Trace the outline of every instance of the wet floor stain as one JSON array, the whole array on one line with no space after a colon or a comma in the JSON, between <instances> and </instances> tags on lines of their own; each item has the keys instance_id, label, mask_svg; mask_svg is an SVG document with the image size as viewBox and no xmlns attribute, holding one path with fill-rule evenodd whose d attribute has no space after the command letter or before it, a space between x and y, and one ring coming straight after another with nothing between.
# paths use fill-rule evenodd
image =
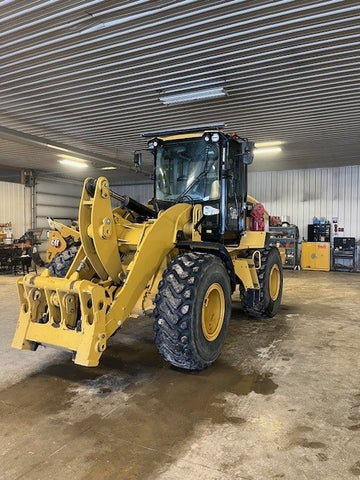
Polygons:
<instances>
[{"instance_id":1,"label":"wet floor stain","mask_svg":"<svg viewBox=\"0 0 360 480\"><path fill-rule=\"evenodd\" d=\"M360 461L357 461L356 463L352 465L352 466L349 470L353 475L358 476L360 475Z\"/></svg>"},{"instance_id":2,"label":"wet floor stain","mask_svg":"<svg viewBox=\"0 0 360 480\"><path fill-rule=\"evenodd\" d=\"M126 401L109 416L95 415L87 419L82 419L67 426L67 432L73 432L74 437L78 431L84 431L89 423L96 432L96 438L108 438L111 442L120 440L122 455L116 459L115 465L110 464L112 455L110 452L98 452L97 457L102 465L107 464L107 475L114 475L117 469L126 469L130 478L144 478L148 472L162 464L172 463L175 454L194 433L196 428L203 424L230 424L239 428L246 422L245 418L228 413L226 403L223 399L225 392L241 396L254 392L260 395L269 395L275 392L277 386L271 379L270 374L261 374L257 372L245 375L219 360L213 367L202 372L186 373L163 365L157 354L149 349L146 354L140 355L143 361L152 365L156 364L156 369L146 369L147 377L139 389L138 382L144 379L144 367L128 367L127 378L122 385L115 377L124 375L118 369L91 379L85 378L78 382L98 397L104 396L106 401L118 398L119 393L127 395ZM129 360L125 349L114 345L105 359L105 363L112 366L121 365ZM151 450L142 451L142 462L127 461L138 446L148 446ZM95 478L100 472L91 468L90 478ZM163 452L160 461L155 452ZM77 403L77 408L83 408L82 403ZM86 460L91 463L91 456Z\"/></svg>"},{"instance_id":3,"label":"wet floor stain","mask_svg":"<svg viewBox=\"0 0 360 480\"><path fill-rule=\"evenodd\" d=\"M258 394L265 395L269 395L273 394L278 387L278 385L272 381L270 373L261 374L255 372L246 375L242 375L240 379L236 383L230 387L230 391L238 395L247 395L252 391Z\"/></svg>"},{"instance_id":4,"label":"wet floor stain","mask_svg":"<svg viewBox=\"0 0 360 480\"><path fill-rule=\"evenodd\" d=\"M139 479L147 478L149 472L171 463L200 425L230 424L237 428L246 423L246 418L229 413L224 399L227 394L234 394L240 398L251 393L267 396L274 394L278 386L273 380L271 374L255 371L244 373L241 369L230 366L224 354L209 368L201 372L185 372L171 367L161 359L152 340L152 328L145 322L133 330L129 328L112 339L97 368L88 368L75 365L70 360L48 367L0 393L0 400L30 415L34 424L46 420L48 427L54 426L53 439L66 438L70 446L79 442L91 445L91 449L97 448L96 456L86 455L81 462L88 470L86 479L115 478L119 471L127 472L127 478ZM286 332L286 323L280 318L278 323L251 321L238 318L231 327L227 345L232 346L245 358L255 354L255 347L248 351L249 341L243 342L244 334L250 331L255 345L264 347ZM45 448L49 439L39 439L40 447ZM136 460L141 454L141 462Z\"/></svg>"}]
</instances>

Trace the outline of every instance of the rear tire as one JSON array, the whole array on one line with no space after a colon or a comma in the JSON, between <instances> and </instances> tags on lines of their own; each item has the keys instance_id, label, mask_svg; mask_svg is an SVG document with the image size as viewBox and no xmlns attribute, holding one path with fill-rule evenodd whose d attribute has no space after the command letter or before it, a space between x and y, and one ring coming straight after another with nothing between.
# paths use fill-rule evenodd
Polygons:
<instances>
[{"instance_id":1,"label":"rear tire","mask_svg":"<svg viewBox=\"0 0 360 480\"><path fill-rule=\"evenodd\" d=\"M280 307L283 287L283 273L282 264L279 252L276 247L270 247L261 250L261 268L257 270L260 287L260 300L253 305L247 305L247 299L246 292L242 285L240 287L240 298L244 309L249 315L257 317L273 317L277 312Z\"/></svg>"},{"instance_id":2,"label":"rear tire","mask_svg":"<svg viewBox=\"0 0 360 480\"><path fill-rule=\"evenodd\" d=\"M194 252L180 255L173 260L165 271L155 299L154 324L155 343L162 357L174 366L189 370L201 370L212 364L220 354L225 340L231 313L231 289L229 275L222 261L216 256L205 253Z\"/></svg>"}]
</instances>

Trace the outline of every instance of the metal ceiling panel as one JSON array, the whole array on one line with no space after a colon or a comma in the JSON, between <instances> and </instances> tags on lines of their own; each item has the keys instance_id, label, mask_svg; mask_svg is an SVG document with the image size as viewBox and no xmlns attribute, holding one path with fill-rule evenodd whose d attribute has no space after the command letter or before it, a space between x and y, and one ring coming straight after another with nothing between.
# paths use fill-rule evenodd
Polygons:
<instances>
[{"instance_id":1,"label":"metal ceiling panel","mask_svg":"<svg viewBox=\"0 0 360 480\"><path fill-rule=\"evenodd\" d=\"M257 159L251 169L256 170L274 170L358 164L360 157L359 127L360 98L359 94L360 4L354 0L179 0L89 1L61 0L0 1L1 82L0 95L0 164L31 167L61 175L56 152L49 151L47 144L60 145L90 161L95 173L101 166L118 165L125 182L129 180L132 151L145 145L140 132L225 121L228 129L258 141L278 140L283 142L283 151L276 157ZM163 106L159 97L169 91L181 92L222 85L227 94L226 98ZM24 143L31 153L24 155ZM6 133L9 129L13 132L10 140ZM31 142L32 137L43 141Z\"/></svg>"}]
</instances>

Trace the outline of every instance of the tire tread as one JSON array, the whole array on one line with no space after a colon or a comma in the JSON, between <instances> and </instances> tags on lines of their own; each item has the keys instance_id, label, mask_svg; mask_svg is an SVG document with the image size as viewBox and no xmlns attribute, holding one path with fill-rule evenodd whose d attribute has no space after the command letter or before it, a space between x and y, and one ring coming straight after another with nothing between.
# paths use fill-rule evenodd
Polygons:
<instances>
[{"instance_id":1,"label":"tire tread","mask_svg":"<svg viewBox=\"0 0 360 480\"><path fill-rule=\"evenodd\" d=\"M177 256L169 265L165 271L155 298L154 319L154 329L155 343L161 356L174 366L190 370L201 370L210 364L202 361L191 348L190 333L192 305L197 292L198 278L197 274L205 262L222 262L215 256L207 253L189 252Z\"/></svg>"}]
</instances>

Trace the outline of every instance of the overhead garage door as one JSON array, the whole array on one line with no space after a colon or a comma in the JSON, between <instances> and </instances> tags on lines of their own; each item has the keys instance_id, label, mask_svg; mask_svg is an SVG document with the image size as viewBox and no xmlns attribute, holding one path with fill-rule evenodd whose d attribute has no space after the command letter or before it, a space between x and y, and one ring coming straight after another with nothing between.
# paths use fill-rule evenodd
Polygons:
<instances>
[{"instance_id":1,"label":"overhead garage door","mask_svg":"<svg viewBox=\"0 0 360 480\"><path fill-rule=\"evenodd\" d=\"M61 220L65 223L72 220L76 220L78 215L78 208L82 185L80 182L66 182L66 181L43 179L36 180L35 193L35 222L37 228L48 228L47 216Z\"/></svg>"}]
</instances>

